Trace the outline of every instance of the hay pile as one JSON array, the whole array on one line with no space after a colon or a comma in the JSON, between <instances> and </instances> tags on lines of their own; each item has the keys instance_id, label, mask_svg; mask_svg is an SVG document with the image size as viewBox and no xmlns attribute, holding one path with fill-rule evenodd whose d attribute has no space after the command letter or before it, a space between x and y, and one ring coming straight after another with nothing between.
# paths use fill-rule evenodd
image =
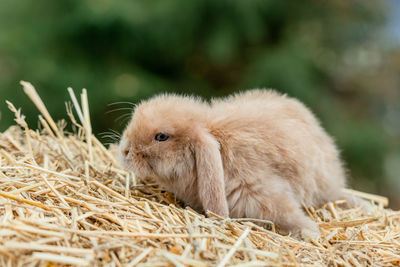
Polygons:
<instances>
[{"instance_id":1,"label":"hay pile","mask_svg":"<svg viewBox=\"0 0 400 267\"><path fill-rule=\"evenodd\" d=\"M34 131L29 129L19 111L10 102L8 107L15 112L18 126L13 126L0 135L0 266L32 266L61 264L103 266L250 266L299 265L366 266L384 266L400 264L400 213L382 207L387 204L385 198L355 192L376 203L372 214L364 214L360 208L341 209L339 203L329 203L320 209L306 208L307 213L320 225L321 238L310 243L299 241L287 236L283 236L255 225L251 220L224 220L215 216L207 218L189 209L181 208L172 195L162 191L155 185L136 181L134 176L119 165L112 149L108 150L91 134L86 92L82 93L82 109L70 89L75 110L81 123L76 121L69 104L68 113L72 122L78 130L73 134L63 132L65 121L56 125L29 83L23 83L26 93L32 98L44 117L39 117L43 129Z\"/></svg>"}]
</instances>

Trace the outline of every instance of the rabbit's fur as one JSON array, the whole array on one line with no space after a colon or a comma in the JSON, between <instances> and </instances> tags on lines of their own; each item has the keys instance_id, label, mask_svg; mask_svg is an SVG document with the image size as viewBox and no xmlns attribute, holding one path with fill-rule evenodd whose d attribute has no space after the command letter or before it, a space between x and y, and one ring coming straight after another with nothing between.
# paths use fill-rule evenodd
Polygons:
<instances>
[{"instance_id":1,"label":"rabbit's fur","mask_svg":"<svg viewBox=\"0 0 400 267\"><path fill-rule=\"evenodd\" d=\"M120 144L120 157L125 166L133 170L138 177L152 177L163 187L195 209L200 211L209 210L224 217L265 219L273 221L283 230L298 236L305 232L315 236L319 233L318 226L302 211L302 202L306 205L317 205L339 199L345 199L354 202L350 197L342 193L345 183L345 171L340 160L339 153L332 139L323 129L313 114L301 102L271 90L252 90L221 99L216 99L208 103L198 98L164 94L140 103L135 109L130 122L123 134ZM164 141L156 141L155 136L159 133L167 134L169 138Z\"/></svg>"}]
</instances>

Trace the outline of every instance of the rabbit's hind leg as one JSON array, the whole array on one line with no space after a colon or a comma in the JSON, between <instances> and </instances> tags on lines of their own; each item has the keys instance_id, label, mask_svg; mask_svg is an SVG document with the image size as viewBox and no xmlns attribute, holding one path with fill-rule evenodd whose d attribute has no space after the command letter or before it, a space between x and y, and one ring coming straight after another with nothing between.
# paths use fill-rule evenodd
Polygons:
<instances>
[{"instance_id":1,"label":"rabbit's hind leg","mask_svg":"<svg viewBox=\"0 0 400 267\"><path fill-rule=\"evenodd\" d=\"M269 220L275 223L279 229L286 233L290 233L294 237L299 239L301 238L305 240L318 239L320 234L318 224L306 215L301 206L294 196L292 192L289 188L285 188L285 190L272 190L273 187L265 188L264 189L262 194L258 193L249 194L245 197L241 199L244 212L243 217Z\"/></svg>"}]
</instances>

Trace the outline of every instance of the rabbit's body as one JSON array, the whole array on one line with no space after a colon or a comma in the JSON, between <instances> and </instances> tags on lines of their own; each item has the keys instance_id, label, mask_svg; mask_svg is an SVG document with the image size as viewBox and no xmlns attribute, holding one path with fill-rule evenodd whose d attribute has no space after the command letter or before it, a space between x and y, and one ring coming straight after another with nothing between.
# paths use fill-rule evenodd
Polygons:
<instances>
[{"instance_id":1,"label":"rabbit's body","mask_svg":"<svg viewBox=\"0 0 400 267\"><path fill-rule=\"evenodd\" d=\"M242 185L244 190L259 194L271 187L271 183L275 178L282 183L282 187L289 186L291 192L299 203L303 202L307 205L317 205L338 197L337 193L345 184L345 173L339 158L339 154L332 140L319 125L317 121L307 108L297 101L277 94L271 91L266 91L262 93L252 91L221 102L213 103L208 127L219 143L224 169L225 180L230 182L225 186L232 216L249 217L244 212L235 213L234 196L242 190L236 190L236 185ZM256 98L251 98L252 94L260 95ZM229 197L231 193L233 202ZM264 203L266 199L259 200Z\"/></svg>"},{"instance_id":2,"label":"rabbit's body","mask_svg":"<svg viewBox=\"0 0 400 267\"><path fill-rule=\"evenodd\" d=\"M316 234L319 228L302 210L302 203L309 205L318 205L328 201L348 197L340 192L345 185L345 172L340 161L339 154L333 141L320 126L318 121L308 109L298 101L268 90L255 90L214 101L210 104L189 97L167 96L157 97L143 103L137 107L121 141L121 153L124 163L135 171L138 176L151 176L168 190L197 210L210 210L222 216L253 218L271 220L285 230L299 236L303 230ZM168 136L167 140L155 141L154 135L165 132Z\"/></svg>"}]
</instances>

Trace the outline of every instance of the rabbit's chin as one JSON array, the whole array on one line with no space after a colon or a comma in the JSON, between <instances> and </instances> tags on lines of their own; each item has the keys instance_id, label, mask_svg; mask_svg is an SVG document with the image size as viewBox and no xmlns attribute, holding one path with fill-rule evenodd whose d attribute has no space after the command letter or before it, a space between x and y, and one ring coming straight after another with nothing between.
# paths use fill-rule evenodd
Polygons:
<instances>
[{"instance_id":1,"label":"rabbit's chin","mask_svg":"<svg viewBox=\"0 0 400 267\"><path fill-rule=\"evenodd\" d=\"M121 157L120 156L119 161L120 165L124 168L129 170L134 171L133 168L132 163Z\"/></svg>"},{"instance_id":2,"label":"rabbit's chin","mask_svg":"<svg viewBox=\"0 0 400 267\"><path fill-rule=\"evenodd\" d=\"M136 178L141 179L139 178L144 178L150 175L148 174L150 173L145 173L138 168L133 162L134 161L129 160L125 157L120 157L119 160L120 165L124 168L134 173Z\"/></svg>"}]
</instances>

